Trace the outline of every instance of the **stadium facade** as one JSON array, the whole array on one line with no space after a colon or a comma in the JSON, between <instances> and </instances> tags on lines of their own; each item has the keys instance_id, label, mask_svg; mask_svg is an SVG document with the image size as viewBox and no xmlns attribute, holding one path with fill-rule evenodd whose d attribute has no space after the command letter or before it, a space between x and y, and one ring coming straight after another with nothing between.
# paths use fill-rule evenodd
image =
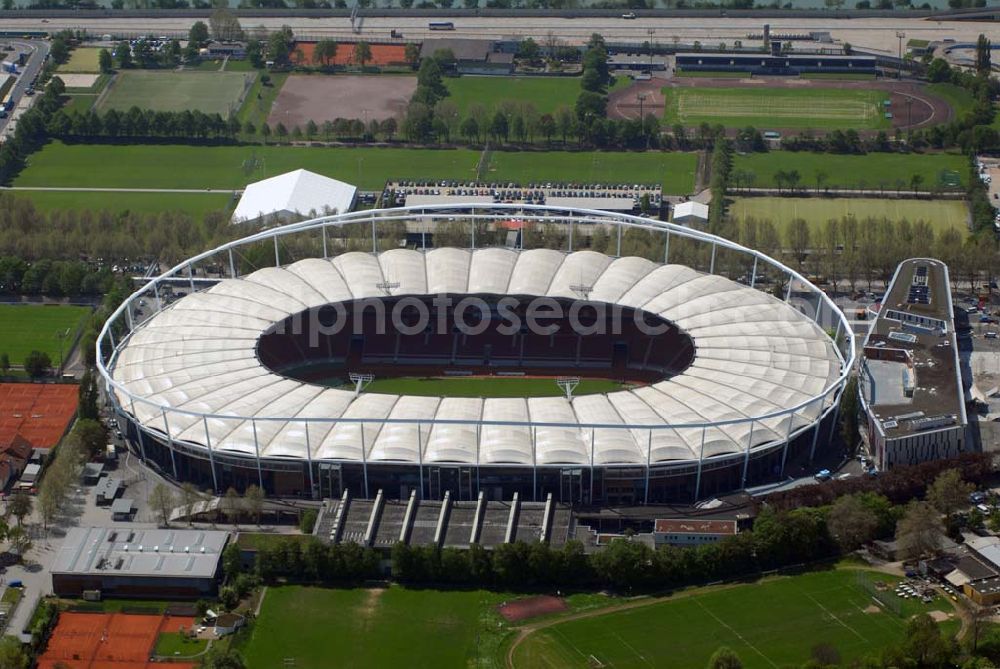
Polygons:
<instances>
[{"instance_id":1,"label":"stadium facade","mask_svg":"<svg viewBox=\"0 0 1000 669\"><path fill-rule=\"evenodd\" d=\"M783 479L790 463L811 457L828 443L835 426L841 392L854 358L854 336L840 309L798 273L765 255L706 233L647 219L598 211L517 205L463 205L376 210L326 217L261 232L187 260L139 289L115 312L98 337L98 367L127 436L142 457L167 475L218 491L258 484L272 495L318 497L387 495L459 500L519 498L585 504L682 502ZM597 377L626 383L618 390L597 394L539 397L434 397L390 394L340 387L328 380L352 371L373 371L376 376L520 375ZM441 225L468 230L463 248L406 249L385 241L385 231L402 225ZM512 224L563 231L564 249L483 247L491 232ZM367 230L368 251L342 251L345 230ZM550 328L538 333L523 323L542 300ZM505 304L516 325L505 330L485 325ZM379 309L398 317L381 332L370 321ZM587 249L596 232L608 245L605 254ZM246 272L249 258L268 257L267 267ZM588 331L568 327L573 308ZM609 312L617 317L616 328L599 330ZM169 286L182 286L189 294L174 300Z\"/></svg>"}]
</instances>

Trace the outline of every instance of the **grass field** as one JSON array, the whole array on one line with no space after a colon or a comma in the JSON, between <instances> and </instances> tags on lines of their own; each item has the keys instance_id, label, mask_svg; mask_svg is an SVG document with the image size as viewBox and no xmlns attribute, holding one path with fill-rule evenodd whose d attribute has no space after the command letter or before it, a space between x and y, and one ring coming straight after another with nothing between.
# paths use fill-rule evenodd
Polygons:
<instances>
[{"instance_id":1,"label":"grass field","mask_svg":"<svg viewBox=\"0 0 1000 669\"><path fill-rule=\"evenodd\" d=\"M230 195L215 193L159 193L56 191L12 191L16 198L30 199L40 211L75 210L110 211L117 214L125 213L150 214L154 215L167 211L181 211L188 214L197 220L203 218L209 211L229 210L232 201Z\"/></svg>"},{"instance_id":2,"label":"grass field","mask_svg":"<svg viewBox=\"0 0 1000 669\"><path fill-rule=\"evenodd\" d=\"M531 634L515 650L514 666L527 669L535 667L661 667L702 669L715 649L725 644L735 651L748 669L771 669L782 666L800 666L809 659L813 645L824 642L837 648L845 665L902 638L905 619L887 611L871 609L872 597L856 584L853 570L833 570L790 577L778 577L757 583L678 595L653 605L560 623ZM934 609L952 610L950 605L939 599L931 606L903 600L903 615ZM957 622L945 622L947 631L957 631ZM888 582L894 578L877 575Z\"/></svg>"},{"instance_id":3,"label":"grass field","mask_svg":"<svg viewBox=\"0 0 1000 669\"><path fill-rule=\"evenodd\" d=\"M159 656L166 657L176 657L180 658L198 655L206 649L208 642L206 639L192 639L186 636L176 632L170 633L161 633L157 638L154 653Z\"/></svg>"},{"instance_id":4,"label":"grass field","mask_svg":"<svg viewBox=\"0 0 1000 669\"><path fill-rule=\"evenodd\" d=\"M294 669L360 668L367 669L405 667L465 667L478 665L477 659L489 653L491 643L496 644L497 624L500 619L494 608L506 596L484 591L459 591L409 590L399 587L383 589L327 589L291 586L268 588L261 612L242 651L249 669L271 669L288 665L285 658L294 658Z\"/></svg>"},{"instance_id":5,"label":"grass field","mask_svg":"<svg viewBox=\"0 0 1000 669\"><path fill-rule=\"evenodd\" d=\"M951 228L958 230L964 236L968 231L968 209L965 201L945 200L906 200L863 198L811 198L751 197L735 199L729 209L729 215L738 220L751 217L761 220L768 219L782 226L797 218L802 218L812 225L816 231L830 218L838 219L850 215L860 221L869 217L879 219L884 218L895 221L905 219L911 222L922 220L928 223L939 233Z\"/></svg>"},{"instance_id":6,"label":"grass field","mask_svg":"<svg viewBox=\"0 0 1000 669\"><path fill-rule=\"evenodd\" d=\"M89 48L83 47L74 49L70 52L70 56L66 63L61 64L57 67L58 72L77 73L100 73L99 58L100 48Z\"/></svg>"},{"instance_id":7,"label":"grass field","mask_svg":"<svg viewBox=\"0 0 1000 669\"><path fill-rule=\"evenodd\" d=\"M8 353L12 365L21 365L31 351L36 350L48 353L54 365L59 364L60 342L59 335L69 330L62 352L66 354L76 332L85 316L91 312L87 307L24 305L0 305L0 353Z\"/></svg>"},{"instance_id":8,"label":"grass field","mask_svg":"<svg viewBox=\"0 0 1000 669\"><path fill-rule=\"evenodd\" d=\"M376 379L366 387L366 392L431 396L512 398L562 396L564 393L553 378L510 378L506 377L490 378L477 377L471 378L453 378L396 377L392 378ZM582 379L574 392L574 396L612 392L623 389L623 384L615 381L603 379ZM353 389L353 385L334 380L329 384Z\"/></svg>"},{"instance_id":9,"label":"grass field","mask_svg":"<svg viewBox=\"0 0 1000 669\"><path fill-rule=\"evenodd\" d=\"M160 111L170 111L199 110L205 113L219 113L225 117L236 111L248 77L255 76L244 73L210 72L127 71L119 73L111 84L111 88L99 106L101 111L112 109L126 111L133 106Z\"/></svg>"},{"instance_id":10,"label":"grass field","mask_svg":"<svg viewBox=\"0 0 1000 669\"><path fill-rule=\"evenodd\" d=\"M883 116L881 104L887 94L878 91L866 90L807 88L799 89L760 87L736 88L668 88L663 89L665 97L665 119L668 124L680 123L689 126L697 125L703 122L720 123L729 127L755 126L759 128L874 129L888 128L891 124Z\"/></svg>"},{"instance_id":11,"label":"grass field","mask_svg":"<svg viewBox=\"0 0 1000 669\"><path fill-rule=\"evenodd\" d=\"M902 189L908 189L912 175L919 174L923 177L922 189L932 188L939 183L942 171L957 171L964 188L968 178L968 161L964 156L953 154L920 154L872 153L865 155L842 155L801 152L775 151L767 153L758 153L735 156L734 171L751 172L754 176L753 187L777 187L774 176L780 170L787 172L795 170L801 175L800 187L816 188L816 173L821 172L827 175L823 188L874 188L895 189L902 181Z\"/></svg>"},{"instance_id":12,"label":"grass field","mask_svg":"<svg viewBox=\"0 0 1000 669\"><path fill-rule=\"evenodd\" d=\"M28 158L28 164L15 181L15 186L145 188L235 189L255 180L302 168L356 184L363 189L381 189L387 178L444 179L474 179L480 152L465 149L447 150L368 148L346 149L275 146L93 145L69 145L54 141ZM645 183L662 181L666 193L691 193L697 159L695 153L634 153L569 152L493 153L492 167L483 179L509 181L587 181ZM243 166L251 157L266 168L266 173L256 170L248 173Z\"/></svg>"},{"instance_id":13,"label":"grass field","mask_svg":"<svg viewBox=\"0 0 1000 669\"><path fill-rule=\"evenodd\" d=\"M639 183L661 183L666 194L690 194L694 189L697 158L696 153L664 152L624 153L585 152L574 153L562 152L531 152L494 152L484 180L514 180L523 182L554 181L568 182Z\"/></svg>"},{"instance_id":14,"label":"grass field","mask_svg":"<svg viewBox=\"0 0 1000 669\"><path fill-rule=\"evenodd\" d=\"M495 110L499 104L504 102L531 103L540 114L553 113L561 104L572 108L580 92L580 79L576 77L508 77L502 78L483 76L464 76L444 80L450 93L448 100L455 103L464 117L470 105L474 103L481 103L490 111Z\"/></svg>"}]
</instances>

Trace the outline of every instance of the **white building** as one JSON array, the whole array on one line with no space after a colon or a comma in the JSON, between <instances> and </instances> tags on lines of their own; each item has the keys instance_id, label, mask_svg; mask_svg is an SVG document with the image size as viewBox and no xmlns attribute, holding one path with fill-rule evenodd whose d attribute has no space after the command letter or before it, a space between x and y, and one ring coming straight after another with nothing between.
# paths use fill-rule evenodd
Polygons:
<instances>
[{"instance_id":1,"label":"white building","mask_svg":"<svg viewBox=\"0 0 1000 669\"><path fill-rule=\"evenodd\" d=\"M677 224L695 228L703 228L707 225L709 214L709 209L708 205L692 201L688 201L676 205L673 210L673 216L672 221Z\"/></svg>"},{"instance_id":2,"label":"white building","mask_svg":"<svg viewBox=\"0 0 1000 669\"><path fill-rule=\"evenodd\" d=\"M323 176L303 169L300 169L250 184L246 187L232 217L232 223L254 222L266 217L275 217L279 223L287 223L317 216L348 212L354 204L357 188L353 185Z\"/></svg>"}]
</instances>

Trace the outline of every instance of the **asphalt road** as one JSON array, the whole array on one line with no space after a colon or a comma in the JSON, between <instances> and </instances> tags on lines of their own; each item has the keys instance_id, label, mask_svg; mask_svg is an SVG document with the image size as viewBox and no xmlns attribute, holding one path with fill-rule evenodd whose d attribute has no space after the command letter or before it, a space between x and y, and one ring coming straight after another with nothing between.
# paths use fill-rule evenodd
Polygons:
<instances>
[{"instance_id":1,"label":"asphalt road","mask_svg":"<svg viewBox=\"0 0 1000 669\"><path fill-rule=\"evenodd\" d=\"M27 51L29 55L26 63L23 68L19 68L19 72L13 88L13 101L16 107L25 96L25 92L30 86L32 81L40 72L49 53L50 43L45 40L6 40L2 42L13 46L19 51ZM14 120L14 113L9 113L7 117L0 120L0 135L6 130L8 124Z\"/></svg>"},{"instance_id":2,"label":"asphalt road","mask_svg":"<svg viewBox=\"0 0 1000 669\"><path fill-rule=\"evenodd\" d=\"M904 31L907 39L953 39L957 42L975 41L981 32L995 43L1000 41L1000 24L984 22L939 21L905 17L836 19L832 18L755 18L655 17L629 20L613 17L547 18L527 17L461 17L435 16L433 21L454 21L455 30L446 32L428 31L428 17L363 17L360 32L354 34L348 17L312 18L297 17L290 10L288 15L280 17L245 17L242 21L244 28L260 26L273 30L287 24L300 37L389 38L390 29L399 30L405 39L446 38L511 38L532 37L543 40L550 33L568 43L584 43L594 31L611 40L646 41L653 29L653 40L660 42L723 41L746 40L748 33L759 33L765 21L771 25L772 34L820 32L830 32L834 40L892 55L897 53L899 46L897 31ZM87 18L82 11L80 17L43 19L12 18L4 21L6 29L44 30L83 29L93 34L165 34L183 38L195 19L181 17L159 18Z\"/></svg>"}]
</instances>

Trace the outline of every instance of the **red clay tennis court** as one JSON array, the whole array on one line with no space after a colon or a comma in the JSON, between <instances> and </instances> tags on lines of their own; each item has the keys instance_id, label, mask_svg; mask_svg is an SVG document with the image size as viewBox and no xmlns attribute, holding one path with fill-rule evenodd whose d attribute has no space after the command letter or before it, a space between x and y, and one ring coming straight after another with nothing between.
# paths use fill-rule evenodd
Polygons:
<instances>
[{"instance_id":1,"label":"red clay tennis court","mask_svg":"<svg viewBox=\"0 0 1000 669\"><path fill-rule=\"evenodd\" d=\"M78 397L78 385L72 384L0 383L0 444L10 441L18 433L35 448L51 448L60 440L77 409Z\"/></svg>"},{"instance_id":2,"label":"red clay tennis court","mask_svg":"<svg viewBox=\"0 0 1000 669\"><path fill-rule=\"evenodd\" d=\"M177 632L181 626L190 629L194 622L193 617L177 616L65 612L61 614L44 653L38 663L38 669L55 669L57 665L64 666L68 669L157 669L163 666L163 662L151 662L150 658L159 634L166 632ZM171 662L168 666L172 669L195 669L196 663Z\"/></svg>"},{"instance_id":3,"label":"red clay tennis court","mask_svg":"<svg viewBox=\"0 0 1000 669\"><path fill-rule=\"evenodd\" d=\"M404 45L386 44L370 44L372 58L366 61L366 66L382 66L406 63ZM337 53L331 64L338 65L349 65L354 64L354 53L355 43L349 43L339 42L337 46ZM291 56L294 63L296 50L301 50L303 54L303 65L312 65L315 42L295 42L292 47Z\"/></svg>"}]
</instances>

